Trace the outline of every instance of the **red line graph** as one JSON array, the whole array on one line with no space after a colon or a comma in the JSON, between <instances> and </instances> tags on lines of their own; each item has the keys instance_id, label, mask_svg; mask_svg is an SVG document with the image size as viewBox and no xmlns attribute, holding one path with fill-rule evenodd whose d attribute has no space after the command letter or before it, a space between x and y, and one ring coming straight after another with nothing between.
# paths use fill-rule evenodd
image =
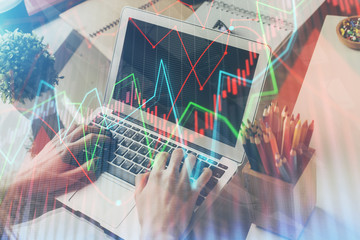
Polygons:
<instances>
[{"instance_id":1,"label":"red line graph","mask_svg":"<svg viewBox=\"0 0 360 240\"><path fill-rule=\"evenodd\" d=\"M177 34L190 64L191 65L191 69L189 73L183 83L177 95L174 100L174 103L176 103L184 87L193 72L198 83L201 91L207 83L214 73L227 54L228 44L229 42L230 32L221 32L207 47L194 64L192 62L190 58L187 50L185 46L178 30L177 31L177 26L175 26L156 43L155 44L150 41L150 40L137 24L136 24L132 18L128 19L131 21L141 34L152 47L153 48L154 48L168 36L169 36L171 32L176 31ZM213 44L215 42L222 36L227 33L227 40L225 50L222 56L210 74L204 82L205 83L201 83L199 78L196 72L195 68L204 55L209 49ZM167 120L169 117L173 110L173 107L172 106L167 116Z\"/></svg>"},{"instance_id":2,"label":"red line graph","mask_svg":"<svg viewBox=\"0 0 360 240\"><path fill-rule=\"evenodd\" d=\"M212 0L211 4L209 9L204 23L201 21L195 10L194 10L192 5L187 4L183 3L185 5L189 6L192 10L195 16L199 22L202 27L205 28L207 22L211 12L213 6L214 0Z\"/></svg>"}]
</instances>

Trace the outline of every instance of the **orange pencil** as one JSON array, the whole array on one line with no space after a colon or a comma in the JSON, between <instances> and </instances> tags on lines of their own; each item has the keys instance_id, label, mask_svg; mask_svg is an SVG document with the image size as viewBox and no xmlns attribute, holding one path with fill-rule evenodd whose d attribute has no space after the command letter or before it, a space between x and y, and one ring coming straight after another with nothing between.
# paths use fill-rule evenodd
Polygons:
<instances>
[{"instance_id":1,"label":"orange pencil","mask_svg":"<svg viewBox=\"0 0 360 240\"><path fill-rule=\"evenodd\" d=\"M272 102L268 109L269 117L269 127L272 128L273 126L273 104Z\"/></svg>"},{"instance_id":2,"label":"orange pencil","mask_svg":"<svg viewBox=\"0 0 360 240\"><path fill-rule=\"evenodd\" d=\"M269 138L267 134L265 132L263 135L264 143L264 147L268 161L269 165L268 166L270 167L270 171L272 176L276 176L276 172L275 168L276 168L275 164L275 160L272 153L272 150Z\"/></svg>"},{"instance_id":3,"label":"orange pencil","mask_svg":"<svg viewBox=\"0 0 360 240\"><path fill-rule=\"evenodd\" d=\"M288 114L287 115L288 108L289 107L285 106L284 107L281 114L281 122L283 123L285 119L285 118Z\"/></svg>"},{"instance_id":4,"label":"orange pencil","mask_svg":"<svg viewBox=\"0 0 360 240\"><path fill-rule=\"evenodd\" d=\"M269 139L271 147L273 159L276 160L276 156L279 155L280 155L279 152L278 147L276 141L275 135L270 131L269 135ZM280 175L280 171L279 173L278 168L275 168L276 172L275 172L278 177Z\"/></svg>"},{"instance_id":5,"label":"orange pencil","mask_svg":"<svg viewBox=\"0 0 360 240\"><path fill-rule=\"evenodd\" d=\"M284 137L283 136L284 122L287 115L287 106L284 106L284 107L281 114L280 129L280 138ZM282 142L279 143L282 144ZM280 147L281 149L281 144Z\"/></svg>"},{"instance_id":6,"label":"orange pencil","mask_svg":"<svg viewBox=\"0 0 360 240\"><path fill-rule=\"evenodd\" d=\"M261 118L259 121L260 130L261 128L262 132L266 132L266 125L265 125L263 120Z\"/></svg>"},{"instance_id":7,"label":"orange pencil","mask_svg":"<svg viewBox=\"0 0 360 240\"><path fill-rule=\"evenodd\" d=\"M301 130L300 143L299 143L300 145L304 144L305 139L307 134L308 128L308 121L306 120L303 124L301 128Z\"/></svg>"},{"instance_id":8,"label":"orange pencil","mask_svg":"<svg viewBox=\"0 0 360 240\"><path fill-rule=\"evenodd\" d=\"M293 114L290 120L290 129L289 133L291 141L292 141L294 135L295 125L296 124L293 118ZM292 142L291 143L292 145Z\"/></svg>"},{"instance_id":9,"label":"orange pencil","mask_svg":"<svg viewBox=\"0 0 360 240\"><path fill-rule=\"evenodd\" d=\"M263 112L263 121L265 125L268 124L269 124L269 114L268 109L266 106Z\"/></svg>"},{"instance_id":10,"label":"orange pencil","mask_svg":"<svg viewBox=\"0 0 360 240\"><path fill-rule=\"evenodd\" d=\"M300 119L300 113L298 113L295 119L296 124Z\"/></svg>"},{"instance_id":11,"label":"orange pencil","mask_svg":"<svg viewBox=\"0 0 360 240\"><path fill-rule=\"evenodd\" d=\"M273 127L272 129L274 134L276 138L276 141L277 143L279 149L281 145L281 137L280 133L281 121L280 111L278 105L276 104L274 108L273 121Z\"/></svg>"},{"instance_id":12,"label":"orange pencil","mask_svg":"<svg viewBox=\"0 0 360 240\"><path fill-rule=\"evenodd\" d=\"M304 141L304 145L307 147L309 147L310 142L314 129L314 119L309 126L306 137L305 137Z\"/></svg>"},{"instance_id":13,"label":"orange pencil","mask_svg":"<svg viewBox=\"0 0 360 240\"><path fill-rule=\"evenodd\" d=\"M281 155L284 155L288 160L290 156L291 145L290 130L290 118L287 116L284 121L282 142L281 149Z\"/></svg>"},{"instance_id":14,"label":"orange pencil","mask_svg":"<svg viewBox=\"0 0 360 240\"><path fill-rule=\"evenodd\" d=\"M301 121L299 120L296 125L295 127L292 143L292 148L295 149L298 147L300 141L301 131Z\"/></svg>"},{"instance_id":15,"label":"orange pencil","mask_svg":"<svg viewBox=\"0 0 360 240\"><path fill-rule=\"evenodd\" d=\"M269 164L269 159L268 161L267 156L263 145L259 137L257 135L255 138L255 143L259 153L262 164L264 168L266 174L269 175L271 174L271 170Z\"/></svg>"}]
</instances>

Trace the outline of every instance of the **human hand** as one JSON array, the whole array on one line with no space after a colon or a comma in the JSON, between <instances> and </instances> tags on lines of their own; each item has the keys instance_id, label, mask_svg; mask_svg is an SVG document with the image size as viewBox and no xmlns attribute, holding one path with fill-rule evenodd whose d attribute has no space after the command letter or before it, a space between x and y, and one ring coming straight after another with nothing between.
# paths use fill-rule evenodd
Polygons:
<instances>
[{"instance_id":1,"label":"human hand","mask_svg":"<svg viewBox=\"0 0 360 240\"><path fill-rule=\"evenodd\" d=\"M25 160L23 165L18 173L12 186L23 189L31 187L32 191L32 194L45 193L43 192L51 193L71 185L75 183L83 177L85 176L90 179L94 179L94 172L87 170L90 165L95 164L96 159L90 159L84 163L83 159L79 159L78 157L86 146L94 145L97 140L101 143L111 139L105 135L99 134L100 128L81 125L83 126L75 126L69 129L65 138L61 140L60 135L66 131L61 131L48 143L44 147L39 154L32 159L29 158ZM70 164L70 162L76 162L76 166Z\"/></svg>"},{"instance_id":2,"label":"human hand","mask_svg":"<svg viewBox=\"0 0 360 240\"><path fill-rule=\"evenodd\" d=\"M70 128L65 138L61 139L60 136L65 131L60 131L50 142L46 144L39 154L32 159L29 154L27 158L14 178L8 189L5 197L0 206L0 215L9 216L9 211L11 212L10 216L16 213L18 208L25 204L34 197L40 199L46 196L46 198L51 194L61 189L66 189L84 177L86 177L91 180L95 180L95 173L87 170L91 165L95 164L96 159L92 159L80 165L81 160L76 158L83 151L85 144L89 147L98 140L98 144L110 140L110 138L99 133L100 129L96 127L88 126L75 126ZM80 163L76 166L68 164L74 161ZM4 221L1 216L0 223Z\"/></svg>"},{"instance_id":3,"label":"human hand","mask_svg":"<svg viewBox=\"0 0 360 240\"><path fill-rule=\"evenodd\" d=\"M183 150L177 149L172 154L168 168L165 170L166 160L170 157L168 153L163 152L158 154L155 159L153 171L137 176L136 181L136 189L135 198L142 231L141 235L143 239L170 239L168 238L178 239L186 229L190 221L198 197L201 190L211 177L212 173L210 169L206 168L195 183L190 183L189 177L196 162L196 158L193 154L188 155L180 172L179 169L181 161L184 157Z\"/></svg>"}]
</instances>

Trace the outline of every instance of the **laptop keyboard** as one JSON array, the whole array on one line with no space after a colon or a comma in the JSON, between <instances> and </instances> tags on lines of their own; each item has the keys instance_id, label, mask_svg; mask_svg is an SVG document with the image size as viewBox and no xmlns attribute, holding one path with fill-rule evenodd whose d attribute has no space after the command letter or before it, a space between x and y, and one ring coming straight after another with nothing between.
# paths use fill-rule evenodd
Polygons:
<instances>
[{"instance_id":1,"label":"laptop keyboard","mask_svg":"<svg viewBox=\"0 0 360 240\"><path fill-rule=\"evenodd\" d=\"M129 117L118 123L115 118L110 115L101 115L95 118L91 124L103 128L110 128L113 141L104 145L97 145L99 155L101 151L103 162L103 166L106 165L103 170L127 182L132 185L135 185L135 179L136 175L151 171L154 157L160 152L167 152L171 154L175 149L181 147L186 154L194 154L197 158L195 166L192 171L189 181L196 181L202 173L204 168L210 168L212 171L212 177L202 190L196 203L197 207L201 204L216 185L225 172L228 167L218 162L219 159L213 158L195 150L181 145L175 141L171 141L153 133L148 133L142 130L135 124L130 121L137 121ZM183 160L180 165L180 170L183 165ZM166 164L167 168L169 159Z\"/></svg>"}]
</instances>

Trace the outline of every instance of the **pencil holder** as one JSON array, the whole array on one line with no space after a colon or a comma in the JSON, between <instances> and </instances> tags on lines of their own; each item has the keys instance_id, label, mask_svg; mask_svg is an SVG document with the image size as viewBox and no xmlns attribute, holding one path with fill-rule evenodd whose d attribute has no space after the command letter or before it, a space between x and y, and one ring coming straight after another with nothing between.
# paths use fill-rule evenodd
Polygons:
<instances>
[{"instance_id":1,"label":"pencil holder","mask_svg":"<svg viewBox=\"0 0 360 240\"><path fill-rule=\"evenodd\" d=\"M309 149L302 157L303 164L301 172L297 178L292 184L276 178L251 170L248 162L243 170L243 176L246 189L252 196L252 222L258 226L275 233L291 239L297 239L302 231L305 224L316 204L316 177L315 154L315 150Z\"/></svg>"}]
</instances>

